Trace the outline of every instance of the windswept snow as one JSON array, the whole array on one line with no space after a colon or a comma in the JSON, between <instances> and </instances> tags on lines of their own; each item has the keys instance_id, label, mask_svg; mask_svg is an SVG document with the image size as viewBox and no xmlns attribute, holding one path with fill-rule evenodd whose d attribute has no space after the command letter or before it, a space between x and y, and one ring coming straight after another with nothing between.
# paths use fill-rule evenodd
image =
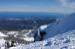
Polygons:
<instances>
[{"instance_id":1,"label":"windswept snow","mask_svg":"<svg viewBox=\"0 0 75 49\"><path fill-rule=\"evenodd\" d=\"M48 28L46 30L47 33L43 41L37 41L33 43L27 44L28 45L23 44L17 45L14 47L8 48L11 49L75 49L75 21L74 23L75 19L75 16L65 16L64 18L55 23L50 24L48 27L46 26L41 26L41 29ZM34 39L30 37L26 37L28 38L25 38L25 40L29 41L34 40ZM2 39L1 38L1 40L2 40Z\"/></svg>"},{"instance_id":2,"label":"windswept snow","mask_svg":"<svg viewBox=\"0 0 75 49\"><path fill-rule=\"evenodd\" d=\"M71 30L73 31L69 31L63 34L59 34L51 38L41 41L40 41L26 45L19 45L15 47L9 49L75 49L75 30Z\"/></svg>"},{"instance_id":3,"label":"windswept snow","mask_svg":"<svg viewBox=\"0 0 75 49\"><path fill-rule=\"evenodd\" d=\"M47 35L46 35L44 40L42 41L37 41L37 42L26 45L19 45L14 48L9 48L12 49L75 49L75 24L74 19L75 21L75 16L66 16L68 17L65 16L64 18L57 22L53 24L49 24L51 25L47 28L46 32L47 30Z\"/></svg>"}]
</instances>

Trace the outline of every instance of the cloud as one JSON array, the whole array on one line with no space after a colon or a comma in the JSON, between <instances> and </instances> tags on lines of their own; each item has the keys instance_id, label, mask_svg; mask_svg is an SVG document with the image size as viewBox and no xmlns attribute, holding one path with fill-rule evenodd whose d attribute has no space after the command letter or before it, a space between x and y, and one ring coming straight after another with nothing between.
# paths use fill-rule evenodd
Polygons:
<instances>
[{"instance_id":1,"label":"cloud","mask_svg":"<svg viewBox=\"0 0 75 49\"><path fill-rule=\"evenodd\" d=\"M45 3L46 0L44 0L44 2L43 3L40 2L40 4L37 2L38 4L35 4L36 2L34 3L34 2L30 2L30 3L34 3L35 5L32 4L28 4L28 3L27 4L26 3L25 4L23 3L24 4L14 5L12 4L13 5L12 7L10 5L7 5L7 6L2 6L0 7L0 12L3 12L4 11L5 12L6 11L6 12L50 12L50 13L72 13L75 12L75 0L53 0L50 2L50 4L47 2L48 4ZM42 2L43 0L41 0ZM57 4L57 7L56 4ZM57 4L57 3L59 3ZM38 5L39 4L39 5ZM58 5L59 4L59 5Z\"/></svg>"},{"instance_id":2,"label":"cloud","mask_svg":"<svg viewBox=\"0 0 75 49\"><path fill-rule=\"evenodd\" d=\"M73 9L74 11L75 9L75 0L59 0L59 1L62 5L62 6Z\"/></svg>"},{"instance_id":3,"label":"cloud","mask_svg":"<svg viewBox=\"0 0 75 49\"><path fill-rule=\"evenodd\" d=\"M33 7L14 7L10 8L12 7L8 8L3 8L5 7L1 8L0 7L0 12L49 12L49 8L45 8L44 6L43 8L37 7L39 8Z\"/></svg>"},{"instance_id":4,"label":"cloud","mask_svg":"<svg viewBox=\"0 0 75 49\"><path fill-rule=\"evenodd\" d=\"M62 8L50 7L44 7L40 8L40 7L37 8L33 7L35 8L31 7L13 7L11 8L0 8L0 12L43 12L56 13L69 13L73 12L73 10L69 10L69 9Z\"/></svg>"}]
</instances>

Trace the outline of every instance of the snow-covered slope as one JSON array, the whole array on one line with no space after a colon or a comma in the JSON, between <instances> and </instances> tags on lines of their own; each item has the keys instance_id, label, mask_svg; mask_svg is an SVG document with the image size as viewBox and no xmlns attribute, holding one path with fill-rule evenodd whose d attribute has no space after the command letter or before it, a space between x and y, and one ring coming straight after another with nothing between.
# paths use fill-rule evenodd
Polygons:
<instances>
[{"instance_id":1,"label":"snow-covered slope","mask_svg":"<svg viewBox=\"0 0 75 49\"><path fill-rule=\"evenodd\" d=\"M52 37L58 34L61 34L67 32L67 31L75 29L75 21L74 23L75 19L75 15L71 15L73 16L63 16L65 17L59 20L59 21L54 24L50 24L46 31L47 31L47 35L46 38Z\"/></svg>"},{"instance_id":2,"label":"snow-covered slope","mask_svg":"<svg viewBox=\"0 0 75 49\"><path fill-rule=\"evenodd\" d=\"M63 34L59 34L53 37L42 41L37 41L39 42L32 43L28 45L19 45L15 47L9 48L12 49L75 49L75 30L71 30L73 31L69 31Z\"/></svg>"},{"instance_id":3,"label":"snow-covered slope","mask_svg":"<svg viewBox=\"0 0 75 49\"><path fill-rule=\"evenodd\" d=\"M10 49L75 49L75 21L74 23L75 19L75 16L73 15L69 15L71 16L63 16L65 17L61 19L55 23L50 24L46 30L47 33L43 41L36 41L35 43L31 43L27 45L23 44L16 45L15 47L11 47Z\"/></svg>"},{"instance_id":4,"label":"snow-covered slope","mask_svg":"<svg viewBox=\"0 0 75 49\"><path fill-rule=\"evenodd\" d=\"M74 19L75 21L75 16L73 15L71 16L65 16L64 18L57 22L53 24L50 24L46 31L47 31L47 33L44 40L42 41L37 41L37 42L26 45L18 45L17 47L9 48L12 49L75 49L75 24Z\"/></svg>"}]
</instances>

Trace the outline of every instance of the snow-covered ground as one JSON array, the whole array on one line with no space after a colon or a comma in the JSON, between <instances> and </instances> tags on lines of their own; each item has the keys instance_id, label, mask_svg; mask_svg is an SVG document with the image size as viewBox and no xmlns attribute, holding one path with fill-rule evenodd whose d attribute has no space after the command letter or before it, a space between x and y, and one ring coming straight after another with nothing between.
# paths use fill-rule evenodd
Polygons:
<instances>
[{"instance_id":1,"label":"snow-covered ground","mask_svg":"<svg viewBox=\"0 0 75 49\"><path fill-rule=\"evenodd\" d=\"M47 28L46 32L47 30L47 33L44 40L42 41L37 41L37 42L26 45L19 45L15 47L9 49L75 49L75 24L74 19L75 21L75 16L65 16L64 18L57 22L53 24L49 24L51 25Z\"/></svg>"},{"instance_id":2,"label":"snow-covered ground","mask_svg":"<svg viewBox=\"0 0 75 49\"><path fill-rule=\"evenodd\" d=\"M17 45L14 47L8 48L11 49L75 49L75 24L74 19L75 21L75 16L65 16L64 18L55 23L49 25L47 29L46 30L47 33L43 41L36 41L36 42L25 45L26 44L21 44ZM5 41L4 39L1 39L0 42ZM3 43L2 43L3 45L5 44Z\"/></svg>"},{"instance_id":3,"label":"snow-covered ground","mask_svg":"<svg viewBox=\"0 0 75 49\"><path fill-rule=\"evenodd\" d=\"M12 49L75 49L75 30L70 30L72 31L69 31L63 34L59 34L55 36L45 40L41 41L37 41L37 42L26 45L19 45L15 47L9 48Z\"/></svg>"}]
</instances>

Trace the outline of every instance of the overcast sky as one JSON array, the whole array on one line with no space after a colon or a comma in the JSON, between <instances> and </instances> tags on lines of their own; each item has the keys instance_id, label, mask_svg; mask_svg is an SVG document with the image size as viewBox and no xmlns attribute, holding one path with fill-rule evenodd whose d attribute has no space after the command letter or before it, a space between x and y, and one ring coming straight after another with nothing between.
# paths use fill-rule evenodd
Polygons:
<instances>
[{"instance_id":1,"label":"overcast sky","mask_svg":"<svg viewBox=\"0 0 75 49\"><path fill-rule=\"evenodd\" d=\"M75 0L0 0L0 12L6 11L13 12L51 12L54 13L52 12L59 13L71 13L75 11Z\"/></svg>"}]
</instances>

